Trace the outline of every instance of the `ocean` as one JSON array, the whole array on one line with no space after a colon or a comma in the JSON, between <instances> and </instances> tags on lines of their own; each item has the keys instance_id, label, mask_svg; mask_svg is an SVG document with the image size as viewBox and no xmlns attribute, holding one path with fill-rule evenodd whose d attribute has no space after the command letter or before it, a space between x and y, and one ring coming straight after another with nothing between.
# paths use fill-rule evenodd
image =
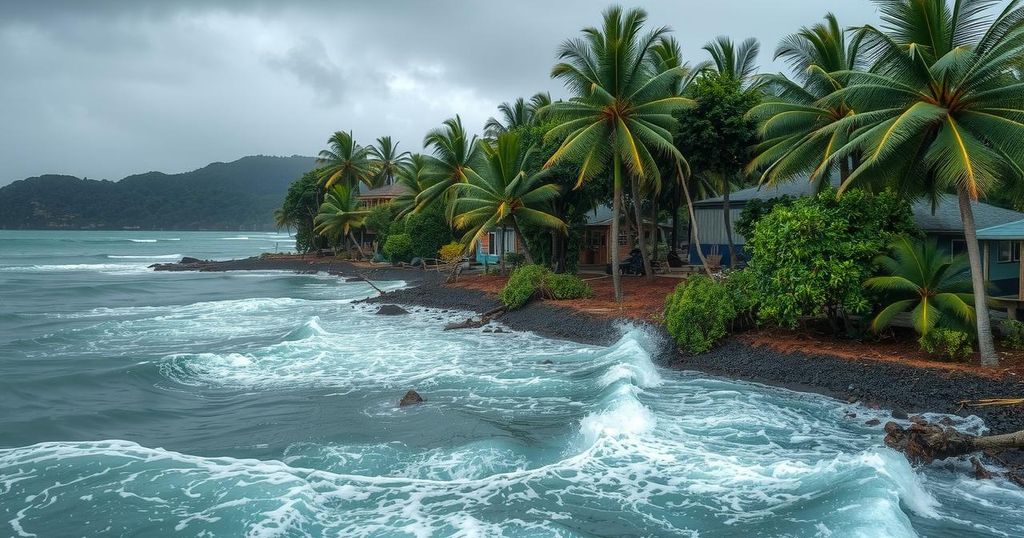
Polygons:
<instances>
[{"instance_id":1,"label":"ocean","mask_svg":"<svg viewBox=\"0 0 1024 538\"><path fill-rule=\"evenodd\" d=\"M823 397L661 368L653 361L654 335L624 324L618 342L608 348L547 339L525 332L442 331L443 325L467 314L414 308L410 316L383 318L355 300L375 294L368 285L327 276L268 272L201 273L153 272L146 266L187 256L226 259L294 248L284 233L0 231L0 536L190 536L495 537L689 536L898 537L1024 536L1024 490L1001 479L976 481L963 461L913 469L902 456L883 447L881 428L864 425L870 417L888 421L888 413ZM411 388L427 398L419 407L397 408L396 402ZM955 418L968 431L985 431L979 418ZM405 283L379 283L394 290Z\"/></svg>"}]
</instances>

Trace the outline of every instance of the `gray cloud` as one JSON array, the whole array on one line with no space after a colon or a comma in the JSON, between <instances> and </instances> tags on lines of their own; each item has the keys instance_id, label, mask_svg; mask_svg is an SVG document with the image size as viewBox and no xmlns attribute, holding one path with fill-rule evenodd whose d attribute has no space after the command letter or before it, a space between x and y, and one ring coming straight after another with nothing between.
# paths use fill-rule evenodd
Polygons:
<instances>
[{"instance_id":1,"label":"gray cloud","mask_svg":"<svg viewBox=\"0 0 1024 538\"><path fill-rule=\"evenodd\" d=\"M40 2L0 0L0 145L0 184L40 173L62 173L112 179L147 170L181 171L250 154L315 154L332 131L350 128L363 143L388 133L401 141L403 149L420 150L423 133L457 112L472 129L479 129L500 102L541 91L562 95L560 84L548 78L557 45L584 26L599 24L602 5L585 0L496 2L347 2L319 0L286 3L269 1L55 0ZM704 60L700 45L720 34L761 39L763 71L783 70L770 54L781 36L817 21L830 9L849 25L875 21L875 7L867 0L781 0L770 2L743 0L659 0L645 3L652 24L671 26L690 60Z\"/></svg>"}]
</instances>

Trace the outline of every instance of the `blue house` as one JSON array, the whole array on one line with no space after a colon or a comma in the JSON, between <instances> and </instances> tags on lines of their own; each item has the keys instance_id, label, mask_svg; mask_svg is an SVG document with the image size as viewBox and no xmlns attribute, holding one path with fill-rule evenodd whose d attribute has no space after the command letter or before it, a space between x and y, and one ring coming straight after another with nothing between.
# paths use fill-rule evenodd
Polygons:
<instances>
[{"instance_id":1,"label":"blue house","mask_svg":"<svg viewBox=\"0 0 1024 538\"><path fill-rule=\"evenodd\" d=\"M982 245L986 277L1000 294L1020 294L1020 247L1024 237L1024 224L999 230L1003 226L1024 221L1024 213L998 207L980 202L973 202L972 206L980 244ZM929 237L936 237L939 246L955 254L967 252L957 196L947 194L941 196L934 210L930 201L920 200L912 205L913 217L918 227ZM702 249L705 255L720 255L723 266L730 264L728 244L724 219L723 198L717 197L695 202L695 211ZM764 201L784 196L804 196L812 194L812 187L808 181L798 180L780 185L749 188L730 194L730 217L733 228L733 239L739 256L745 261L747 253L743 249L747 239L735 231L735 227L746 204L755 199ZM689 263L695 265L701 263L695 245L692 240L689 249ZM1019 231L1022 239L1013 238ZM1009 233L1010 237L1002 237L1000 233ZM692 239L692 225L689 234Z\"/></svg>"}]
</instances>

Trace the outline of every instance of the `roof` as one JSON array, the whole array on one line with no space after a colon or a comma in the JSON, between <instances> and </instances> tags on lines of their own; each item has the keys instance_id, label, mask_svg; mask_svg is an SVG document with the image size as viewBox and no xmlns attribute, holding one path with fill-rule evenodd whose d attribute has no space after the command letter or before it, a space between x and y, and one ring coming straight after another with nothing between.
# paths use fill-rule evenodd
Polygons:
<instances>
[{"instance_id":1,"label":"roof","mask_svg":"<svg viewBox=\"0 0 1024 538\"><path fill-rule=\"evenodd\" d=\"M372 189L363 192L361 187L357 197L360 198L395 198L407 192L406 188L402 185L396 183Z\"/></svg>"},{"instance_id":2,"label":"roof","mask_svg":"<svg viewBox=\"0 0 1024 538\"><path fill-rule=\"evenodd\" d=\"M912 207L915 222L924 232L941 233L963 233L963 228L957 196L950 194L944 194L939 197L939 202L933 213L932 203L927 200L920 200L914 203ZM976 228L980 230L1016 222L1024 219L1024 213L998 207L974 200L972 207Z\"/></svg>"},{"instance_id":3,"label":"roof","mask_svg":"<svg viewBox=\"0 0 1024 538\"><path fill-rule=\"evenodd\" d=\"M937 205L933 208L930 200L922 199L912 204L913 217L917 226L926 232L937 233L962 233L963 229L957 196L950 194L939 195ZM754 187L730 193L730 203L736 202L735 208L741 208L747 201L755 199L768 200L788 195L795 197L806 196L813 193L813 186L809 181L797 179L792 181L773 186ZM976 201L971 203L976 226L979 230L1024 220L1024 213L1019 212ZM723 197L716 197L694 202L695 207L704 209L721 208L723 204Z\"/></svg>"},{"instance_id":4,"label":"roof","mask_svg":"<svg viewBox=\"0 0 1024 538\"><path fill-rule=\"evenodd\" d=\"M978 230L977 235L978 239L987 240L1024 240L1024 219L985 228Z\"/></svg>"},{"instance_id":5,"label":"roof","mask_svg":"<svg viewBox=\"0 0 1024 538\"><path fill-rule=\"evenodd\" d=\"M593 226L598 227L610 225L612 220L612 208L608 205L603 204L598 206L592 211L586 213L585 217L584 226ZM671 227L671 224L663 221L658 224L664 227ZM645 224L649 224L651 219L644 219Z\"/></svg>"}]
</instances>

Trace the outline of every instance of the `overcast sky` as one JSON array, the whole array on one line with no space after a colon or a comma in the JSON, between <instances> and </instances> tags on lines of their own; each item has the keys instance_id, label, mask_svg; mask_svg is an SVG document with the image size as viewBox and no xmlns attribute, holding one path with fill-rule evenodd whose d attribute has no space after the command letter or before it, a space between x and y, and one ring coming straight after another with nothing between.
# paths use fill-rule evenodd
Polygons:
<instances>
[{"instance_id":1,"label":"overcast sky","mask_svg":"<svg viewBox=\"0 0 1024 538\"><path fill-rule=\"evenodd\" d=\"M179 172L248 155L314 155L334 130L353 130L358 142L369 143L380 135L393 135L405 150L420 151L424 132L458 112L468 127L478 132L499 103L544 90L563 96L562 87L548 77L558 43L599 22L605 3L589 1L337 1L123 0L0 0L0 184L43 173L61 173L107 180L152 170ZM876 21L876 9L868 0L664 0L644 3L651 25L670 25L691 62L706 59L700 46L721 33L737 39L756 36L762 43L762 72L783 69L770 58L780 37L819 20L829 10L846 26Z\"/></svg>"}]
</instances>

